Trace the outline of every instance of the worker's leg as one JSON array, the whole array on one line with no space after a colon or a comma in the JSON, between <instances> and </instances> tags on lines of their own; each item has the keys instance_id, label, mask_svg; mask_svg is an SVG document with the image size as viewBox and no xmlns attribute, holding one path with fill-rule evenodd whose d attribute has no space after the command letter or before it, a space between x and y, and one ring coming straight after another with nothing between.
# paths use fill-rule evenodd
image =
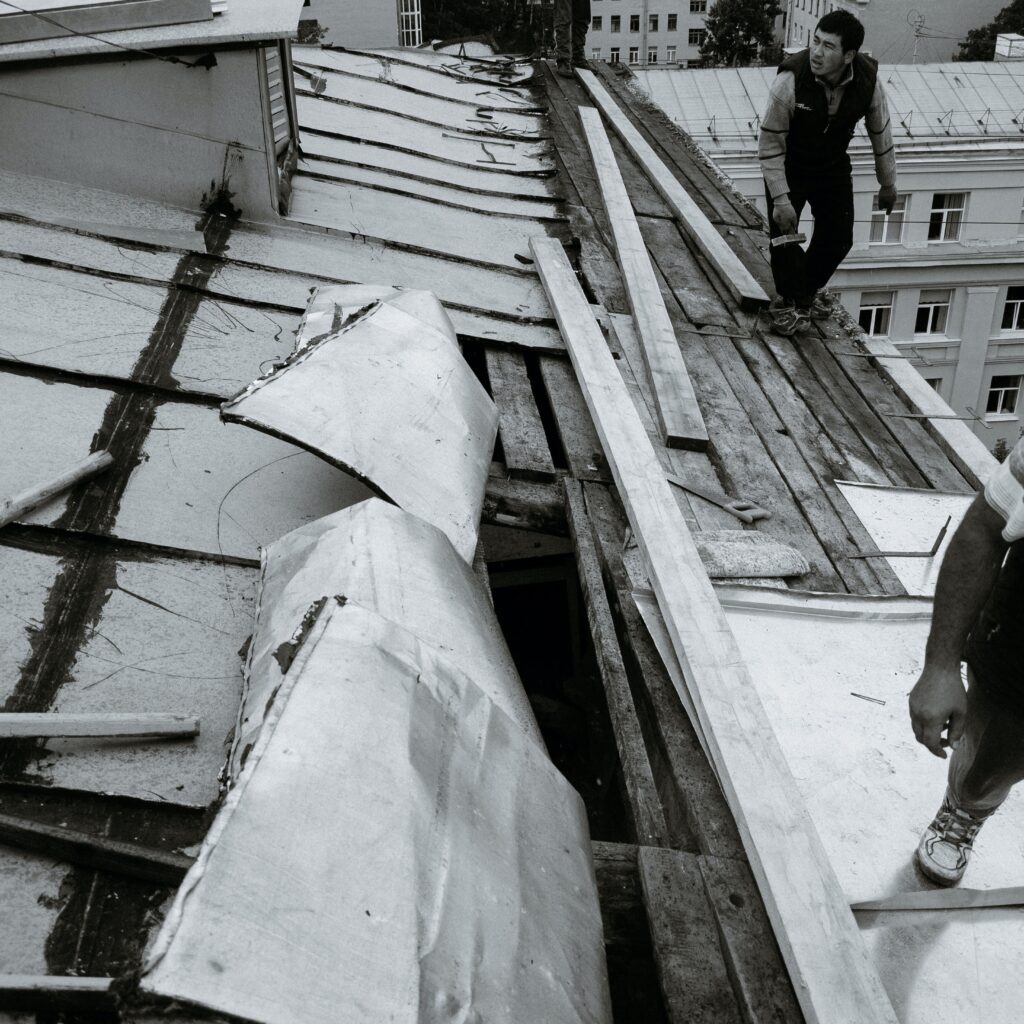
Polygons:
<instances>
[{"instance_id":1,"label":"worker's leg","mask_svg":"<svg viewBox=\"0 0 1024 1024\"><path fill-rule=\"evenodd\" d=\"M770 246L770 262L776 290L784 305L805 305L808 295L813 296L813 290L809 292L807 282L807 254L799 243ZM791 182L790 199L795 209L798 220L807 200L806 192L798 185ZM774 203L766 187L766 202L770 237L774 239L783 234L773 219Z\"/></svg>"},{"instance_id":2,"label":"worker's leg","mask_svg":"<svg viewBox=\"0 0 1024 1024\"><path fill-rule=\"evenodd\" d=\"M586 66L586 39L591 21L591 0L573 0L573 17L571 43L572 61L573 66Z\"/></svg>"},{"instance_id":3,"label":"worker's leg","mask_svg":"<svg viewBox=\"0 0 1024 1024\"><path fill-rule=\"evenodd\" d=\"M957 804L976 816L988 814L1002 803L1014 785L1024 779L1024 709L1000 703L971 671L968 695L968 708L964 735L950 762L948 777L949 793ZM1023 667L1018 663L1017 672Z\"/></svg>"},{"instance_id":4,"label":"worker's leg","mask_svg":"<svg viewBox=\"0 0 1024 1024\"><path fill-rule=\"evenodd\" d=\"M564 64L567 68L571 62L571 44L572 30L573 0L554 0L553 26L554 30L556 63L560 66Z\"/></svg>"},{"instance_id":5,"label":"worker's leg","mask_svg":"<svg viewBox=\"0 0 1024 1024\"><path fill-rule=\"evenodd\" d=\"M808 200L814 219L813 233L806 252L807 275L806 280L808 293L811 297L827 284L852 247L854 214L852 179L849 173L844 169L819 176L809 191Z\"/></svg>"}]
</instances>

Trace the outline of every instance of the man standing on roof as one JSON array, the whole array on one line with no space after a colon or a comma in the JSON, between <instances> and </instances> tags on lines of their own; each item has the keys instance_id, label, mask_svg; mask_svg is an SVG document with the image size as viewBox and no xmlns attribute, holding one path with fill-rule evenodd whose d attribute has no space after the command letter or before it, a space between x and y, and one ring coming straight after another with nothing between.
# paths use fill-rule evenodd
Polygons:
<instances>
[{"instance_id":1,"label":"man standing on roof","mask_svg":"<svg viewBox=\"0 0 1024 1024\"><path fill-rule=\"evenodd\" d=\"M772 85L760 132L758 153L765 182L770 237L796 234L802 209L809 204L814 218L813 236L806 252L796 241L772 246L770 258L778 298L770 306L773 329L786 336L808 328L812 319L827 319L832 303L822 290L852 246L854 215L851 163L847 151L857 123L864 118L874 153L879 208L891 213L897 199L895 158L885 89L877 76L877 61L859 52L865 31L857 18L845 10L827 13L817 24L810 47L785 58Z\"/></svg>"},{"instance_id":2,"label":"man standing on roof","mask_svg":"<svg viewBox=\"0 0 1024 1024\"><path fill-rule=\"evenodd\" d=\"M590 26L591 16L590 0L554 0L554 20L556 71L563 77L573 77L573 68L587 68L585 51L586 35Z\"/></svg>"},{"instance_id":3,"label":"man standing on roof","mask_svg":"<svg viewBox=\"0 0 1024 1024\"><path fill-rule=\"evenodd\" d=\"M1024 443L1021 439L975 500L949 545L938 577L924 669L909 698L910 713L915 737L937 757L946 758L944 747L952 747L945 797L936 816L924 832L915 856L922 872L938 885L955 885L964 875L977 832L1024 775ZM968 685L966 694L961 675L961 661L966 661Z\"/></svg>"}]
</instances>

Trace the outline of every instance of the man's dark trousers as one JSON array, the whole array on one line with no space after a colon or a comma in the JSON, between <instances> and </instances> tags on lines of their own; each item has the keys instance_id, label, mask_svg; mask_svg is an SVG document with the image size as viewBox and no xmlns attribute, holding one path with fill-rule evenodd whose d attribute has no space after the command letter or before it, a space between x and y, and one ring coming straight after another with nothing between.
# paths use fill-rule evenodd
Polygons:
<instances>
[{"instance_id":1,"label":"man's dark trousers","mask_svg":"<svg viewBox=\"0 0 1024 1024\"><path fill-rule=\"evenodd\" d=\"M841 166L835 169L816 172L814 176L800 176L787 167L787 180L790 187L789 197L798 218L808 204L815 220L811 240L806 250L798 243L771 247L770 257L775 286L780 297L802 308L808 307L817 291L825 286L852 247L854 215L852 180L849 168ZM773 219L774 204L766 189L767 210L771 238L784 234Z\"/></svg>"},{"instance_id":2,"label":"man's dark trousers","mask_svg":"<svg viewBox=\"0 0 1024 1024\"><path fill-rule=\"evenodd\" d=\"M558 62L580 64L586 59L585 44L587 32L590 26L591 16L590 0L555 0L554 11L555 55Z\"/></svg>"}]
</instances>

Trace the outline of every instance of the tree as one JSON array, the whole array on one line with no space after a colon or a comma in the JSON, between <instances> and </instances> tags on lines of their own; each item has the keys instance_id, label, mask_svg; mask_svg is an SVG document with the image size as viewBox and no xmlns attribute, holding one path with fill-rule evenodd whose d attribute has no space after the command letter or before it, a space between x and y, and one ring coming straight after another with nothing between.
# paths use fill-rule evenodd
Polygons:
<instances>
[{"instance_id":1,"label":"tree","mask_svg":"<svg viewBox=\"0 0 1024 1024\"><path fill-rule=\"evenodd\" d=\"M999 12L994 20L986 25L969 31L965 41L959 44L960 52L956 59L962 61L990 61L994 59L996 38L1000 33L1024 33L1024 0L1014 0Z\"/></svg>"},{"instance_id":2,"label":"tree","mask_svg":"<svg viewBox=\"0 0 1024 1024\"><path fill-rule=\"evenodd\" d=\"M522 19L517 10L518 4L511 0L422 0L422 11L424 39L455 39L463 37L488 36L494 39L499 49L505 49L507 36Z\"/></svg>"},{"instance_id":3,"label":"tree","mask_svg":"<svg viewBox=\"0 0 1024 1024\"><path fill-rule=\"evenodd\" d=\"M297 42L301 44L314 45L319 45L328 32L327 28L321 26L317 20L300 20L298 31Z\"/></svg>"},{"instance_id":4,"label":"tree","mask_svg":"<svg viewBox=\"0 0 1024 1024\"><path fill-rule=\"evenodd\" d=\"M700 50L702 58L709 63L735 66L746 65L755 59L761 50L774 42L774 20L782 12L778 0L717 0L705 19L707 36Z\"/></svg>"}]
</instances>

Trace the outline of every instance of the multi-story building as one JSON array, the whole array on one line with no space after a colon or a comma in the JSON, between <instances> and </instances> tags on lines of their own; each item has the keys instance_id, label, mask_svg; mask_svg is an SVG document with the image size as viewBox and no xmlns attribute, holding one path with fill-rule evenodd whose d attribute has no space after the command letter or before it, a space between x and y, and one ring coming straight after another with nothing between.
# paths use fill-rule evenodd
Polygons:
<instances>
[{"instance_id":1,"label":"multi-story building","mask_svg":"<svg viewBox=\"0 0 1024 1024\"><path fill-rule=\"evenodd\" d=\"M587 52L591 59L641 66L660 64L685 66L700 60L700 48L706 36L705 19L715 0L591 0L592 20L587 40Z\"/></svg>"},{"instance_id":2,"label":"multi-story building","mask_svg":"<svg viewBox=\"0 0 1024 1024\"><path fill-rule=\"evenodd\" d=\"M899 203L890 217L877 209L877 185L869 142L861 126L851 145L855 194L854 248L834 276L830 287L866 333L889 337L921 371L922 375L962 416L975 417L977 434L991 447L1000 439L1010 444L1018 438L1024 418L1024 162L1024 62L883 65L879 72L887 90L897 149ZM655 102L700 145L743 195L765 212L763 183L757 157L757 131L775 68L680 70L637 69L637 79ZM801 227L809 234L812 228L807 215Z\"/></svg>"},{"instance_id":3,"label":"multi-story building","mask_svg":"<svg viewBox=\"0 0 1024 1024\"><path fill-rule=\"evenodd\" d=\"M820 16L834 9L844 9L854 14L864 24L866 36L864 49L882 62L889 64L953 61L958 52L958 44L970 30L989 23L1006 4L1006 0L974 0L970 4L959 0L875 0L781 0L783 8L783 46L807 46Z\"/></svg>"},{"instance_id":4,"label":"multi-story building","mask_svg":"<svg viewBox=\"0 0 1024 1024\"><path fill-rule=\"evenodd\" d=\"M299 29L314 21L323 32L321 42L333 45L353 47L419 46L422 42L421 0L305 0Z\"/></svg>"}]
</instances>

